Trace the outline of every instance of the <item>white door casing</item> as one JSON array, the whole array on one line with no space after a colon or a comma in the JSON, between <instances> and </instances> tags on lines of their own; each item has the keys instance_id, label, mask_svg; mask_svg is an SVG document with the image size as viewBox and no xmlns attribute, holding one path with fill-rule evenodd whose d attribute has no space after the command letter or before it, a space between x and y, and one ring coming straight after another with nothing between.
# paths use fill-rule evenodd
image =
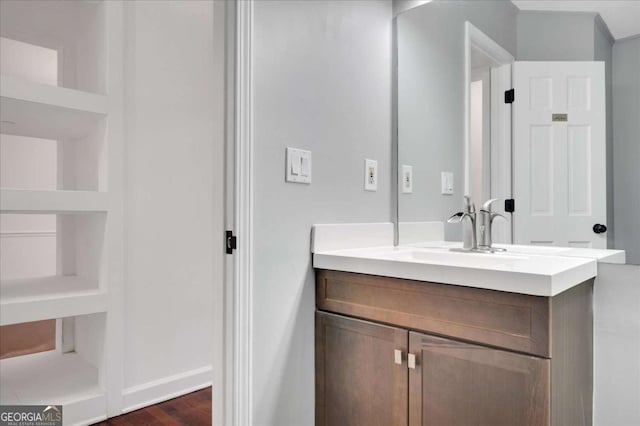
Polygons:
<instances>
[{"instance_id":1,"label":"white door casing","mask_svg":"<svg viewBox=\"0 0 640 426\"><path fill-rule=\"evenodd\" d=\"M596 234L593 229L594 224L606 224L606 199L605 74L603 62L515 62L513 75L515 92L513 107L514 137L513 142L513 190L516 206L513 219L514 243L578 247L607 248L606 233Z\"/></svg>"},{"instance_id":2,"label":"white door casing","mask_svg":"<svg viewBox=\"0 0 640 426\"><path fill-rule=\"evenodd\" d=\"M464 168L465 172L464 187L464 194L469 194L471 189L470 144L471 131L470 118L470 87L472 68L472 50L474 49L486 57L491 67L491 98L490 167L491 171L490 186L491 198L497 198L501 200L493 205L493 210L504 214L507 220L497 219L494 223L493 241L497 243L511 243L511 232L510 215L504 213L504 199L511 198L512 191L511 178L511 106L504 103L504 92L512 87L511 82L511 65L514 61L514 57L505 49L468 21L465 24L465 73L464 82L465 94L464 125L465 129L464 152ZM474 200L478 207L486 200Z\"/></svg>"}]
</instances>

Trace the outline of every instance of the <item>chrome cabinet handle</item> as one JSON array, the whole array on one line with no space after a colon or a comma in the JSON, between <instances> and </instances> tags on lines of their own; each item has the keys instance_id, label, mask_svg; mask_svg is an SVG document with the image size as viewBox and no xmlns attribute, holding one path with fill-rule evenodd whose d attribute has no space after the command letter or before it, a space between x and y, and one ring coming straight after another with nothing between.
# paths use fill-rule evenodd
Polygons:
<instances>
[{"instance_id":1,"label":"chrome cabinet handle","mask_svg":"<svg viewBox=\"0 0 640 426\"><path fill-rule=\"evenodd\" d=\"M398 349L395 349L394 352L394 360L395 364L401 365L402 363L402 351Z\"/></svg>"},{"instance_id":2,"label":"chrome cabinet handle","mask_svg":"<svg viewBox=\"0 0 640 426\"><path fill-rule=\"evenodd\" d=\"M413 369L415 369L416 365L416 358L415 354L408 353L408 368Z\"/></svg>"}]
</instances>

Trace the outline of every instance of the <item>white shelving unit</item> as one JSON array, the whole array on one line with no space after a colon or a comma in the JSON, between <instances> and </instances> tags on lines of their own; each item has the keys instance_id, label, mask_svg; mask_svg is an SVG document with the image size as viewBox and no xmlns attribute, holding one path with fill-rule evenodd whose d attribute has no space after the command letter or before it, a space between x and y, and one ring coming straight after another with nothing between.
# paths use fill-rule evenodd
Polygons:
<instances>
[{"instance_id":1,"label":"white shelving unit","mask_svg":"<svg viewBox=\"0 0 640 426\"><path fill-rule=\"evenodd\" d=\"M0 76L0 132L5 134L62 140L77 139L87 136L107 114L107 96L60 87L36 83L10 76Z\"/></svg>"},{"instance_id":2,"label":"white shelving unit","mask_svg":"<svg viewBox=\"0 0 640 426\"><path fill-rule=\"evenodd\" d=\"M47 319L70 317L107 311L107 297L106 292L97 288L97 283L92 283L76 276L55 276L51 277L7 280L2 281L0 288L0 325L4 325L29 322Z\"/></svg>"},{"instance_id":3,"label":"white shelving unit","mask_svg":"<svg viewBox=\"0 0 640 426\"><path fill-rule=\"evenodd\" d=\"M0 74L0 134L52 140L57 143L57 190L0 188L0 210L1 214L56 215L57 257L57 275L22 279L0 279L0 326L50 319L58 320L58 342L56 350L0 360L0 404L63 404L64 425L81 425L90 424L120 413L122 394L122 196L123 91L122 84L123 38L123 5L121 0L30 0L3 0L0 4L0 37L57 51L58 64L57 85L43 84L19 75ZM104 352L105 347L110 348L108 357Z\"/></svg>"},{"instance_id":4,"label":"white shelving unit","mask_svg":"<svg viewBox=\"0 0 640 426\"><path fill-rule=\"evenodd\" d=\"M93 421L99 421L104 418L104 408L106 404L106 394L100 385L99 372L97 368L85 360L82 356L75 352L64 354L52 351L3 360L0 364L0 374L2 378L2 390L0 395L4 404L13 404L24 405L28 404L63 405L64 424L87 424Z\"/></svg>"},{"instance_id":5,"label":"white shelving unit","mask_svg":"<svg viewBox=\"0 0 640 426\"><path fill-rule=\"evenodd\" d=\"M72 213L95 213L108 211L108 194L103 192L91 191L48 191L18 190L2 189L0 192L0 212L4 213L43 214Z\"/></svg>"}]
</instances>

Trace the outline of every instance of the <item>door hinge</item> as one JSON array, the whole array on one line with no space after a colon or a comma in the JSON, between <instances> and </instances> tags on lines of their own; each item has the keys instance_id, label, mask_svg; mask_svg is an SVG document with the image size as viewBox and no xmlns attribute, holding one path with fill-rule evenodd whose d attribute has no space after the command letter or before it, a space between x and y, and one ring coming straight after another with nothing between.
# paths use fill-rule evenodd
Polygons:
<instances>
[{"instance_id":1,"label":"door hinge","mask_svg":"<svg viewBox=\"0 0 640 426\"><path fill-rule=\"evenodd\" d=\"M505 92L505 103L509 104L514 102L515 96L515 91L513 88L506 91Z\"/></svg>"},{"instance_id":2,"label":"door hinge","mask_svg":"<svg viewBox=\"0 0 640 426\"><path fill-rule=\"evenodd\" d=\"M225 239L226 253L229 254L233 254L233 249L234 251L237 247L237 240L236 236L234 236L232 231L228 230L225 233Z\"/></svg>"},{"instance_id":3,"label":"door hinge","mask_svg":"<svg viewBox=\"0 0 640 426\"><path fill-rule=\"evenodd\" d=\"M506 199L505 202L505 206L504 208L505 212L512 213L515 211L515 200L513 199Z\"/></svg>"}]
</instances>

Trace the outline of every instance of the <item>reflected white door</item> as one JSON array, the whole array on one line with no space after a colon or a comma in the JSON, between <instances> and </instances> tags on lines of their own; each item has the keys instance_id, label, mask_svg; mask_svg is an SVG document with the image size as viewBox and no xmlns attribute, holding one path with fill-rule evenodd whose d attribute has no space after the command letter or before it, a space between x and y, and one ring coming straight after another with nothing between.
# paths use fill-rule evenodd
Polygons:
<instances>
[{"instance_id":1,"label":"reflected white door","mask_svg":"<svg viewBox=\"0 0 640 426\"><path fill-rule=\"evenodd\" d=\"M514 75L515 101L513 105L514 138L513 143L513 193L516 203L513 219L514 243L581 247L606 248L606 233L594 233L594 224L606 225L605 71L603 62L514 62Z\"/></svg>"}]
</instances>

